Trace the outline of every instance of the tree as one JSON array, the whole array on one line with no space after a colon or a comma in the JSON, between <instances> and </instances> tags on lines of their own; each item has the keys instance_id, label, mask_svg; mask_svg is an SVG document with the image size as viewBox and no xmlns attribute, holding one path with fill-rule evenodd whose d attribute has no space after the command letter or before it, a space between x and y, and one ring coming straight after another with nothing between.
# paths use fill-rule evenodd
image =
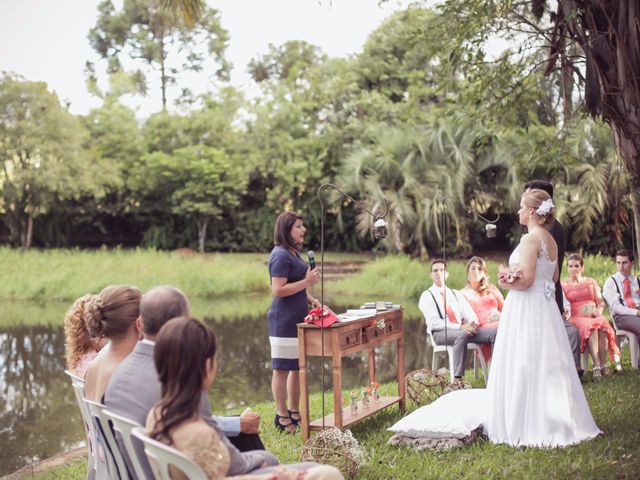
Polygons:
<instances>
[{"instance_id":1,"label":"tree","mask_svg":"<svg viewBox=\"0 0 640 480\"><path fill-rule=\"evenodd\" d=\"M101 163L93 161L84 149L83 144L86 140L86 132L77 118L62 108L56 95L48 91L45 82L29 82L17 77L6 74L0 77L0 177L2 183L2 209L14 243L18 243L27 248L31 247L34 221L49 210L56 203L79 196L86 192L91 192L96 195L103 195L105 182L109 177L109 172L103 172Z\"/></svg>"},{"instance_id":2,"label":"tree","mask_svg":"<svg viewBox=\"0 0 640 480\"><path fill-rule=\"evenodd\" d=\"M167 104L167 90L170 85L175 85L178 75L185 70L200 72L210 63L216 67L215 75L222 80L227 80L230 66L224 55L228 39L228 35L221 25L218 11L205 6L190 5L188 1L180 8L164 8L162 0L125 0L121 12L116 10L111 0L105 0L98 6L99 14L96 26L90 30L88 37L92 48L103 58L109 61L108 73L121 72L125 63L123 56L128 57L135 62L142 62L146 67L159 72L163 111ZM141 70L134 73L139 78L140 92L144 93L146 86L143 81L147 76ZM183 60L179 64L170 62L170 58L175 56ZM184 13L177 16L176 11Z\"/></svg>"},{"instance_id":3,"label":"tree","mask_svg":"<svg viewBox=\"0 0 640 480\"><path fill-rule=\"evenodd\" d=\"M527 78L544 68L544 73L557 79L566 123L574 114L574 107L583 92L585 110L591 116L602 119L612 129L618 151L630 176L632 188L631 200L637 235L640 231L640 115L640 8L637 1L618 0L604 1L591 0L580 2L561 0L552 3L545 0L534 0L519 2L478 2L474 0L446 0L440 10L443 25L449 24L451 57L458 66L465 62L473 68L488 62L486 55L486 40L493 36L510 36L515 46L499 59L491 62L499 75L487 76L483 80L480 75L474 77L477 97L486 107L488 98L500 101L517 99ZM534 61L526 61L523 47L535 52ZM501 85L505 86L502 94L497 94Z\"/></svg>"},{"instance_id":4,"label":"tree","mask_svg":"<svg viewBox=\"0 0 640 480\"><path fill-rule=\"evenodd\" d=\"M198 243L200 252L204 252L208 228L213 220L220 219L240 203L240 198L246 187L246 176L242 167L222 150L200 145L178 148L171 154L157 152L147 155L144 166L139 172L138 181L144 185L143 189L168 197L172 212L177 215L191 218L195 221L198 231Z\"/></svg>"}]
</instances>

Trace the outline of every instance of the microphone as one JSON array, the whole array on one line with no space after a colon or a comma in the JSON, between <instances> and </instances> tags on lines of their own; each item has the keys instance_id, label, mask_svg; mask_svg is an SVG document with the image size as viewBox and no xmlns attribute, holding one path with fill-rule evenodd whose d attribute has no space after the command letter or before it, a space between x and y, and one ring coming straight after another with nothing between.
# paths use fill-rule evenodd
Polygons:
<instances>
[{"instance_id":1,"label":"microphone","mask_svg":"<svg viewBox=\"0 0 640 480\"><path fill-rule=\"evenodd\" d=\"M310 269L312 270L316 268L315 255L314 251L310 250L307 253L308 256Z\"/></svg>"},{"instance_id":2,"label":"microphone","mask_svg":"<svg viewBox=\"0 0 640 480\"><path fill-rule=\"evenodd\" d=\"M486 238L495 238L497 233L497 229L496 225L489 223L485 225Z\"/></svg>"}]
</instances>

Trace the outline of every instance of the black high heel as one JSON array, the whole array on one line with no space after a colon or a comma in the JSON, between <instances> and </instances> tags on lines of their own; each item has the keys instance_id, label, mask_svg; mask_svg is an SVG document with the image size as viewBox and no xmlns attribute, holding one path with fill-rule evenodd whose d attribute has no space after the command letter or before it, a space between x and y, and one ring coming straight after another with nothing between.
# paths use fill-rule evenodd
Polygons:
<instances>
[{"instance_id":1,"label":"black high heel","mask_svg":"<svg viewBox=\"0 0 640 480\"><path fill-rule=\"evenodd\" d=\"M297 426L300 424L301 420L300 412L298 411L294 411L288 410L289 417L293 424L294 424ZM294 418L293 414L298 416L298 418Z\"/></svg>"},{"instance_id":2,"label":"black high heel","mask_svg":"<svg viewBox=\"0 0 640 480\"><path fill-rule=\"evenodd\" d=\"M295 433L295 431L290 431L288 427L294 426L294 429L296 425L292 418L288 416L281 416L276 413L274 420L274 424L278 431L282 433L286 433L291 434ZM289 420L290 423L282 423L282 420Z\"/></svg>"}]
</instances>

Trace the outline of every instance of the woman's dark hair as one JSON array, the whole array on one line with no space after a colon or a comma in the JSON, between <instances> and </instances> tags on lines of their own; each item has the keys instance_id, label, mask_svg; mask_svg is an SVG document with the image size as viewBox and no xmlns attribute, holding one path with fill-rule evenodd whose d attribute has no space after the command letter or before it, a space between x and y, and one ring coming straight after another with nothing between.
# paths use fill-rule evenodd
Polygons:
<instances>
[{"instance_id":1,"label":"woman's dark hair","mask_svg":"<svg viewBox=\"0 0 640 480\"><path fill-rule=\"evenodd\" d=\"M567 265L569 261L574 260L579 262L581 266L584 266L584 260L582 256L576 253L573 253L569 255L567 259Z\"/></svg>"},{"instance_id":2,"label":"woman's dark hair","mask_svg":"<svg viewBox=\"0 0 640 480\"><path fill-rule=\"evenodd\" d=\"M203 383L206 373L206 361L214 358L216 353L216 338L213 331L195 318L185 317L178 317L168 321L159 331L154 349L154 362L161 385L161 399L156 405L156 421L150 437L160 441L172 443L171 430L184 422L197 416L201 399Z\"/></svg>"},{"instance_id":3,"label":"woman's dark hair","mask_svg":"<svg viewBox=\"0 0 640 480\"><path fill-rule=\"evenodd\" d=\"M524 187L525 191L528 189L539 189L548 192L549 196L553 198L554 192L553 184L551 182L544 180L531 180L526 182Z\"/></svg>"},{"instance_id":4,"label":"woman's dark hair","mask_svg":"<svg viewBox=\"0 0 640 480\"><path fill-rule=\"evenodd\" d=\"M487 268L485 260L481 257L477 256L472 256L469 260L466 266L466 271L468 276L470 268L472 264L476 263L484 274L480 281L477 289L478 293L483 294L488 292L489 286L488 279Z\"/></svg>"},{"instance_id":5,"label":"woman's dark hair","mask_svg":"<svg viewBox=\"0 0 640 480\"><path fill-rule=\"evenodd\" d=\"M297 220L303 220L302 216L295 212L289 211L285 212L282 212L278 217L275 224L274 233L274 245L296 250L300 250L301 246L296 244L291 237L291 229Z\"/></svg>"}]
</instances>

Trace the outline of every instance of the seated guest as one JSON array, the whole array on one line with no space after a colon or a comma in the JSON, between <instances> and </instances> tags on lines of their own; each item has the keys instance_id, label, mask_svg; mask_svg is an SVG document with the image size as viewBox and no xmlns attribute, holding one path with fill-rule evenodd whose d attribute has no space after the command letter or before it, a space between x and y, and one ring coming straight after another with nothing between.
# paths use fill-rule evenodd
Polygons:
<instances>
[{"instance_id":1,"label":"seated guest","mask_svg":"<svg viewBox=\"0 0 640 480\"><path fill-rule=\"evenodd\" d=\"M608 304L614 323L618 329L622 329L632 332L640 338L640 281L637 276L633 276L632 273L634 262L634 257L631 251L624 249L616 252L616 264L617 272L606 280L603 289L603 295Z\"/></svg>"},{"instance_id":2,"label":"seated guest","mask_svg":"<svg viewBox=\"0 0 640 480\"><path fill-rule=\"evenodd\" d=\"M110 342L103 352L91 362L86 372L84 392L87 399L104 404L103 397L112 374L123 360L131 353L139 338L140 334L136 321L139 315L141 292L136 287L120 285L106 287L97 295L92 295L85 300L83 317L92 337L97 338L105 338Z\"/></svg>"},{"instance_id":3,"label":"seated guest","mask_svg":"<svg viewBox=\"0 0 640 480\"><path fill-rule=\"evenodd\" d=\"M469 303L477 316L479 328L497 328L504 301L504 297L498 288L489 282L486 263L482 257L474 256L468 261L466 269L467 273L467 285L461 291L465 298ZM491 345L483 345L482 349L484 356L487 361L491 358Z\"/></svg>"},{"instance_id":4,"label":"seated guest","mask_svg":"<svg viewBox=\"0 0 640 480\"><path fill-rule=\"evenodd\" d=\"M607 365L606 357L607 349L612 360L616 365L616 369L620 369L620 352L617 345L615 333L608 320L603 316L604 302L597 283L594 279L583 276L584 268L584 261L580 254L569 254L567 265L570 276L568 280L562 282L563 292L570 304L571 313L568 320L579 329L582 353L587 347L592 358L593 366L593 376L610 375L611 371Z\"/></svg>"},{"instance_id":5,"label":"seated guest","mask_svg":"<svg viewBox=\"0 0 640 480\"><path fill-rule=\"evenodd\" d=\"M105 395L105 404L109 410L144 425L149 411L161 399L161 387L153 360L153 355L156 337L161 327L172 318L189 315L189 303L185 295L176 288L168 286L155 287L141 298L139 322L142 330L143 340L137 343L132 353L127 357L113 374ZM260 415L247 410L238 417L213 417L207 395L203 391L200 402L200 415L210 424L224 433L222 440L228 447L231 459L229 475L244 474L262 466L276 465L278 461L274 456L265 451L258 434ZM146 474L145 478L154 478L143 451L141 443L137 443L138 458ZM129 468L130 475L135 478L134 471L123 445L121 449Z\"/></svg>"},{"instance_id":6,"label":"seated guest","mask_svg":"<svg viewBox=\"0 0 640 480\"><path fill-rule=\"evenodd\" d=\"M197 320L189 317L178 317L169 321L161 328L156 340L153 357L161 384L161 397L149 413L146 420L147 435L156 440L172 446L186 455L200 466L210 480L226 478L229 472L230 460L229 452L221 434L201 415L200 401L212 384L217 373L216 339L212 330ZM267 468L236 478L255 480L318 478L335 479L344 478L335 467L323 466L313 463L302 463L291 469L283 466ZM187 478L172 466L172 479Z\"/></svg>"},{"instance_id":7,"label":"seated guest","mask_svg":"<svg viewBox=\"0 0 640 480\"><path fill-rule=\"evenodd\" d=\"M91 337L84 319L84 311L85 303L94 296L87 294L76 300L71 308L67 313L64 320L65 343L66 363L67 369L80 378L84 378L89 364L96 356L105 343L104 339Z\"/></svg>"},{"instance_id":8,"label":"seated guest","mask_svg":"<svg viewBox=\"0 0 640 480\"><path fill-rule=\"evenodd\" d=\"M497 329L493 328L479 329L477 316L462 294L447 287L445 296L444 283L448 274L445 260L436 258L431 264L431 276L434 284L422 293L419 302L419 307L425 319L429 331L438 345L453 345L454 377L460 380L464 374L468 343L487 344L494 344Z\"/></svg>"}]
</instances>

